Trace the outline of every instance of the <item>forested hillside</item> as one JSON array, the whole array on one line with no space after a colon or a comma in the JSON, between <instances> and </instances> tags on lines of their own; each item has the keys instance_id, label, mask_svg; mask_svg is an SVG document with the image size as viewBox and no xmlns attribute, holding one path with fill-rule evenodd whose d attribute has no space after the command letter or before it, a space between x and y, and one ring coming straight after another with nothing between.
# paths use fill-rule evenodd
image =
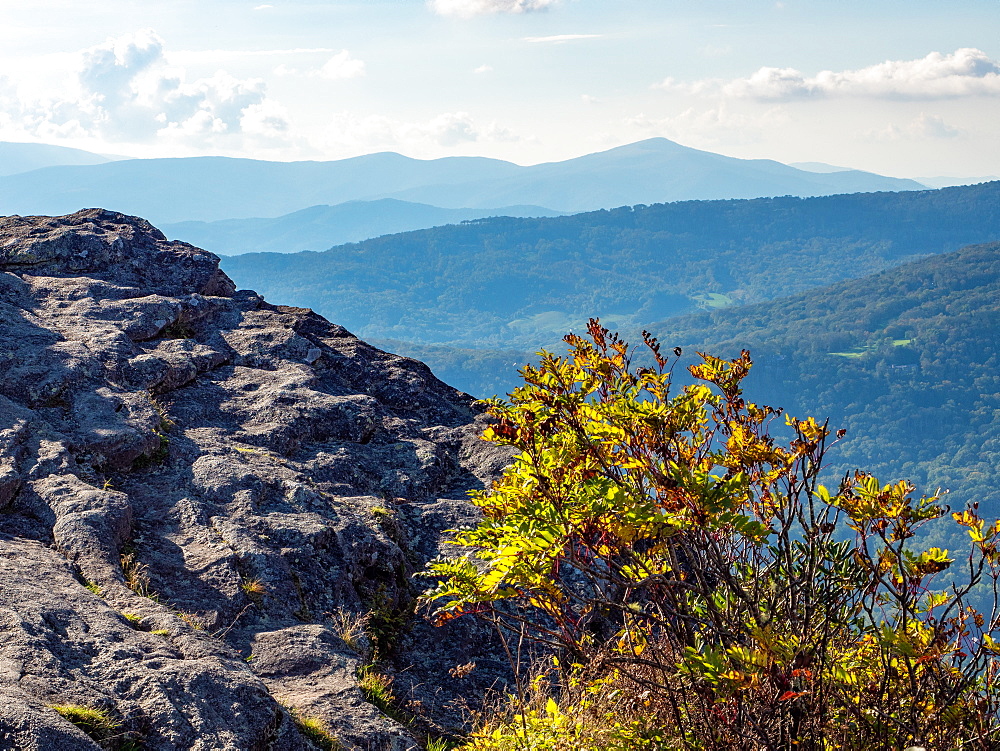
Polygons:
<instances>
[{"instance_id":1,"label":"forested hillside","mask_svg":"<svg viewBox=\"0 0 1000 751\"><path fill-rule=\"evenodd\" d=\"M596 315L615 328L633 332L652 321L707 308L775 299L841 280L860 277L921 257L1000 238L1000 182L930 191L680 203L630 207L563 217L530 219L496 218L390 236L337 247L323 253L253 254L223 259L223 267L240 285L295 305L310 307L366 337L416 343L534 351Z\"/></svg>"},{"instance_id":2,"label":"forested hillside","mask_svg":"<svg viewBox=\"0 0 1000 751\"><path fill-rule=\"evenodd\" d=\"M383 238L316 254L242 256L222 262L238 282L295 304L313 307L391 349L427 361L440 377L477 396L506 392L518 382L516 371L539 347L558 348L562 333L580 329L591 314L636 342L640 328L649 328L667 345L731 355L747 346L757 364L747 384L753 396L801 415L826 416L849 433L830 455L835 474L863 465L889 477L909 477L925 488L951 488L955 504L981 498L1000 510L1000 497L991 480L1000 461L1000 245L982 245L953 252L957 245L1000 239L1000 182L926 192L670 204L547 219L490 220Z\"/></svg>"},{"instance_id":3,"label":"forested hillside","mask_svg":"<svg viewBox=\"0 0 1000 751\"><path fill-rule=\"evenodd\" d=\"M683 346L685 363L694 362L695 349L731 357L748 347L756 363L746 383L749 398L780 407L799 417L830 418L831 427L847 429L847 435L828 452L830 483L861 466L886 479L910 478L922 491L949 490L947 502L955 508L979 501L986 516L1000 516L1000 487L996 481L1000 458L1000 243L972 246L912 263L860 279L847 281L775 301L668 319L648 327L668 347ZM389 342L387 346L427 360L439 375L481 395L507 392L519 383L513 364L535 359L527 352L490 352ZM937 540L945 548L959 541Z\"/></svg>"},{"instance_id":4,"label":"forested hillside","mask_svg":"<svg viewBox=\"0 0 1000 751\"><path fill-rule=\"evenodd\" d=\"M884 475L910 478L924 489L951 488L953 505L981 499L1000 516L1000 491L995 480L1000 461L1000 244L994 242L923 260L859 280L839 284L775 302L680 318L650 326L666 343L731 355L749 347L757 364L748 382L752 396L787 408L794 413L830 417L832 424L849 430L846 439L830 454L832 471L838 474L862 465Z\"/></svg>"}]
</instances>

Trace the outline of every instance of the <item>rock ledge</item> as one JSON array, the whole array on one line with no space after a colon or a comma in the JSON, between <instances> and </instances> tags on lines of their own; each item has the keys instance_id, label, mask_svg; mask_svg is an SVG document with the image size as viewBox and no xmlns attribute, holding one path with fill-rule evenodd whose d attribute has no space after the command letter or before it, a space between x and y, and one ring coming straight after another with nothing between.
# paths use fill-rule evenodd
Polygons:
<instances>
[{"instance_id":1,"label":"rock ledge","mask_svg":"<svg viewBox=\"0 0 1000 751\"><path fill-rule=\"evenodd\" d=\"M0 748L58 751L101 747L50 707L75 703L105 709L122 723L122 736L101 743L111 749L137 738L145 749L290 750L313 748L295 726L289 709L323 720L346 749L416 749L421 731L449 732L461 725L461 708L504 680L506 670L474 623L435 632L411 615L413 571L439 551L444 531L474 519L465 492L490 480L507 458L479 439L484 419L469 397L439 382L422 363L377 350L309 310L272 305L250 291L237 291L212 254L167 238L144 220L94 208L63 217L0 217ZM416 718L406 728L368 703L356 682L358 668L372 659L372 644L349 635L349 623L367 614L386 635L378 668L393 676L399 714ZM461 682L449 677L448 668L473 661L478 668Z\"/></svg>"}]
</instances>

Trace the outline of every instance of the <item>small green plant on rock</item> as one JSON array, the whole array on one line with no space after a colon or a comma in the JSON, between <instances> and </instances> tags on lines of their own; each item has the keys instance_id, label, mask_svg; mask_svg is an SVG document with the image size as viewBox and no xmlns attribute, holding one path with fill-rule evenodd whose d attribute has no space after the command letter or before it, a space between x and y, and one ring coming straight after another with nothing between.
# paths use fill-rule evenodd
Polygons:
<instances>
[{"instance_id":1,"label":"small green plant on rock","mask_svg":"<svg viewBox=\"0 0 1000 751\"><path fill-rule=\"evenodd\" d=\"M196 333L190 325L180 320L176 320L164 328L161 333L164 338L175 339L190 339L195 337Z\"/></svg>"},{"instance_id":2,"label":"small green plant on rock","mask_svg":"<svg viewBox=\"0 0 1000 751\"><path fill-rule=\"evenodd\" d=\"M73 574L74 578L85 588L93 594L99 597L103 597L103 593L99 585L89 579L77 568L75 568Z\"/></svg>"},{"instance_id":3,"label":"small green plant on rock","mask_svg":"<svg viewBox=\"0 0 1000 751\"><path fill-rule=\"evenodd\" d=\"M308 715L293 707L286 707L298 730L314 745L323 751L340 751L344 748L339 740L328 727L324 721L316 717Z\"/></svg>"},{"instance_id":4,"label":"small green plant on rock","mask_svg":"<svg viewBox=\"0 0 1000 751\"><path fill-rule=\"evenodd\" d=\"M143 625L143 616L135 613L127 612L122 612L121 614L132 628L139 630L144 630Z\"/></svg>"},{"instance_id":5,"label":"small green plant on rock","mask_svg":"<svg viewBox=\"0 0 1000 751\"><path fill-rule=\"evenodd\" d=\"M392 678L377 671L374 665L365 665L359 669L357 676L359 689L368 701L389 717L398 719L399 714L395 706L396 698L392 690Z\"/></svg>"},{"instance_id":6,"label":"small green plant on rock","mask_svg":"<svg viewBox=\"0 0 1000 751\"><path fill-rule=\"evenodd\" d=\"M147 565L140 562L136 553L132 548L127 548L120 557L122 572L127 586L135 593L140 596L155 599L156 595L150 585L150 579Z\"/></svg>"},{"instance_id":7,"label":"small green plant on rock","mask_svg":"<svg viewBox=\"0 0 1000 751\"><path fill-rule=\"evenodd\" d=\"M268 592L266 586L261 579L257 578L244 579L241 583L241 589L253 603L259 606L262 604L264 595Z\"/></svg>"},{"instance_id":8,"label":"small green plant on rock","mask_svg":"<svg viewBox=\"0 0 1000 751\"><path fill-rule=\"evenodd\" d=\"M168 415L167 407L158 400L155 395L150 392L149 397L150 403L158 416L158 424L152 431L158 440L158 444L151 454L139 457L134 463L134 467L140 469L163 464L169 457L170 438L168 434L176 425Z\"/></svg>"},{"instance_id":9,"label":"small green plant on rock","mask_svg":"<svg viewBox=\"0 0 1000 751\"><path fill-rule=\"evenodd\" d=\"M409 586L402 571L397 571L397 580L401 582L397 596L392 595L392 589L384 582L380 582L370 594L363 597L363 601L368 610L365 628L373 646L373 656L375 661L384 659L391 654L400 636L407 627L416 608L416 601L410 593Z\"/></svg>"},{"instance_id":10,"label":"small green plant on rock","mask_svg":"<svg viewBox=\"0 0 1000 751\"><path fill-rule=\"evenodd\" d=\"M459 743L448 739L438 737L440 738L428 738L425 747L425 751L451 751L459 746Z\"/></svg>"},{"instance_id":11,"label":"small green plant on rock","mask_svg":"<svg viewBox=\"0 0 1000 751\"><path fill-rule=\"evenodd\" d=\"M76 726L96 742L107 748L112 748L118 751L141 751L142 745L132 732L122 732L122 723L114 718L108 710L78 704L60 705L56 704L49 707Z\"/></svg>"}]
</instances>

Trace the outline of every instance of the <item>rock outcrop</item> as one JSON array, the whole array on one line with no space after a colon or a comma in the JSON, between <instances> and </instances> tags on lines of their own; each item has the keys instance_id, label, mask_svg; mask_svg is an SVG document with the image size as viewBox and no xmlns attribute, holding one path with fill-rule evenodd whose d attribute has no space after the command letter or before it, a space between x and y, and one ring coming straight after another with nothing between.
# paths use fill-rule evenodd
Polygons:
<instances>
[{"instance_id":1,"label":"rock outcrop","mask_svg":"<svg viewBox=\"0 0 1000 751\"><path fill-rule=\"evenodd\" d=\"M484 419L469 397L439 382L422 363L377 350L308 310L271 305L251 291L236 291L212 254L166 238L142 219L95 209L63 217L0 217L0 747L50 751L108 748L290 751L313 748L293 717L320 719L347 749L417 749L423 733L452 731L491 684L501 688L506 666L474 623L437 631L412 616L413 572L440 549L444 531L475 519L465 493L494 477L507 457L479 439ZM51 707L75 704L105 710L121 727L100 745ZM378 709L358 684L358 674L392 679L393 702Z\"/></svg>"}]
</instances>

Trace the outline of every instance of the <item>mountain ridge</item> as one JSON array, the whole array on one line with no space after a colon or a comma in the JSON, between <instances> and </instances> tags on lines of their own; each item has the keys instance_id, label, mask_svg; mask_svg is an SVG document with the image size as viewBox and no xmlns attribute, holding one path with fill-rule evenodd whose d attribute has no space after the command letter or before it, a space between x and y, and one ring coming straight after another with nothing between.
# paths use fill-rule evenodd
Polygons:
<instances>
[{"instance_id":1,"label":"mountain ridge","mask_svg":"<svg viewBox=\"0 0 1000 751\"><path fill-rule=\"evenodd\" d=\"M291 253L306 250L322 251L334 245L360 241L378 236L496 216L534 217L557 216L561 213L537 206L510 206L493 209L448 209L391 198L369 201L352 201L334 206L324 205L313 206L273 219L233 219L210 222L185 222L159 225L168 236L194 244L221 255L236 255L249 252L268 252Z\"/></svg>"},{"instance_id":2,"label":"mountain ridge","mask_svg":"<svg viewBox=\"0 0 1000 751\"><path fill-rule=\"evenodd\" d=\"M49 166L87 165L100 164L117 160L115 158L78 149L47 144L12 142L0 142L0 177L31 171Z\"/></svg>"},{"instance_id":3,"label":"mountain ridge","mask_svg":"<svg viewBox=\"0 0 1000 751\"><path fill-rule=\"evenodd\" d=\"M832 194L860 190L923 189L917 182L850 173L814 174L766 160L743 160L696 150L658 138L563 161L530 166L479 157L451 157L418 161L389 151L330 162L270 162L222 157L123 160L90 166L49 167L0 178L0 214L61 214L79 209L82 204L110 206L129 214L147 216L157 224L247 218L272 218L315 205L390 198L450 208L484 208L530 204L566 213L680 199Z\"/></svg>"},{"instance_id":4,"label":"mountain ridge","mask_svg":"<svg viewBox=\"0 0 1000 751\"><path fill-rule=\"evenodd\" d=\"M322 253L252 254L224 257L222 267L242 285L334 316L366 337L465 347L532 350L557 340L569 328L580 328L590 316L600 316L616 327L635 332L648 322L704 307L770 299L890 267L914 258L1000 237L1000 182L932 191L655 204L550 218L497 218L404 233L341 246Z\"/></svg>"}]
</instances>

